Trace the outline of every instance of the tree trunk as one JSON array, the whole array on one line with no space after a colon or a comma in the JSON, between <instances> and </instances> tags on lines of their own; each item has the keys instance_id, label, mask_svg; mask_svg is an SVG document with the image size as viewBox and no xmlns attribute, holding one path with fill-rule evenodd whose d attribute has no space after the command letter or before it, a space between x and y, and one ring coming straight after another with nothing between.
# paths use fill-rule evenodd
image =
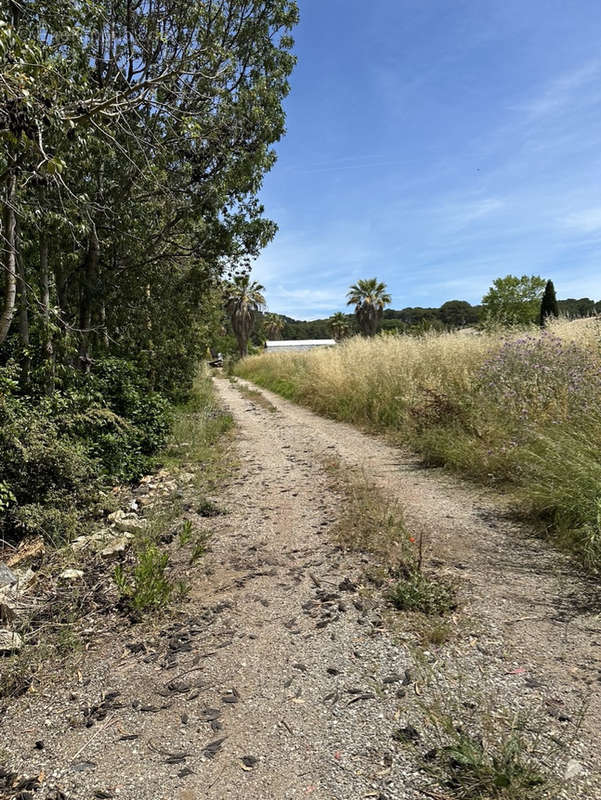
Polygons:
<instances>
[{"instance_id":1,"label":"tree trunk","mask_svg":"<svg viewBox=\"0 0 601 800\"><path fill-rule=\"evenodd\" d=\"M100 303L100 319L102 342L103 349L108 352L109 346L109 339L107 326L106 319L106 304L104 294L104 288L103 291Z\"/></svg>"},{"instance_id":2,"label":"tree trunk","mask_svg":"<svg viewBox=\"0 0 601 800\"><path fill-rule=\"evenodd\" d=\"M10 175L6 200L4 205L3 224L4 249L6 254L4 261L5 279L4 305L0 317L0 345L6 340L15 311L17 283L16 264L16 217L14 208L16 199L16 175Z\"/></svg>"},{"instance_id":3,"label":"tree trunk","mask_svg":"<svg viewBox=\"0 0 601 800\"><path fill-rule=\"evenodd\" d=\"M31 364L31 358L29 350L30 341L29 330L29 320L27 288L23 260L19 251L16 258L17 268L17 279L19 318L19 332L23 350L22 371L21 382L25 389L29 384L29 376Z\"/></svg>"},{"instance_id":4,"label":"tree trunk","mask_svg":"<svg viewBox=\"0 0 601 800\"><path fill-rule=\"evenodd\" d=\"M151 290L151 284L149 283L146 287L146 298L147 302L146 315L146 323L148 334L148 357L149 361L148 376L149 384L151 390L154 390L156 383L156 379L155 356L153 334L153 325L151 299L152 295Z\"/></svg>"},{"instance_id":5,"label":"tree trunk","mask_svg":"<svg viewBox=\"0 0 601 800\"><path fill-rule=\"evenodd\" d=\"M83 267L80 288L80 312L79 316L80 340L79 357L80 367L86 374L90 372L90 334L92 315L92 295L99 257L99 243L95 225L93 225L89 236L88 249Z\"/></svg>"},{"instance_id":6,"label":"tree trunk","mask_svg":"<svg viewBox=\"0 0 601 800\"><path fill-rule=\"evenodd\" d=\"M49 272L49 248L48 237L46 231L42 231L40 235L40 240L39 244L40 252L40 279L42 314L42 320L43 356L46 363L47 374L46 383L46 390L48 394L53 393L55 384L54 363L54 352L53 339L50 328L50 295Z\"/></svg>"},{"instance_id":7,"label":"tree trunk","mask_svg":"<svg viewBox=\"0 0 601 800\"><path fill-rule=\"evenodd\" d=\"M55 281L56 299L59 311L61 328L64 328L64 316L67 310L66 291L66 281L63 266L63 255L59 252L54 260L54 275Z\"/></svg>"}]
</instances>

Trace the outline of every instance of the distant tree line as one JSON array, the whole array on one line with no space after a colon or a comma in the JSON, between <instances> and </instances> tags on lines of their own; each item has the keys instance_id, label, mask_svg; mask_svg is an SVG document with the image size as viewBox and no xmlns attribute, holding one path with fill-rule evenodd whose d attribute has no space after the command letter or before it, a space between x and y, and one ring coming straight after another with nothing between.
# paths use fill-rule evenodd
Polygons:
<instances>
[{"instance_id":1,"label":"distant tree line","mask_svg":"<svg viewBox=\"0 0 601 800\"><path fill-rule=\"evenodd\" d=\"M426 330L450 330L476 326L483 320L484 310L482 305L471 305L468 301L453 300L445 302L440 308L429 307L407 307L399 310L391 309L384 309L380 325L381 331L419 332ZM291 340L330 338L332 334L331 325L331 317L307 321L296 319L280 314L284 324L280 335L280 339ZM601 313L601 301L596 302L588 298L557 300L559 315L574 319L586 317ZM346 320L350 335L360 333L355 314L350 313L342 315Z\"/></svg>"}]
</instances>

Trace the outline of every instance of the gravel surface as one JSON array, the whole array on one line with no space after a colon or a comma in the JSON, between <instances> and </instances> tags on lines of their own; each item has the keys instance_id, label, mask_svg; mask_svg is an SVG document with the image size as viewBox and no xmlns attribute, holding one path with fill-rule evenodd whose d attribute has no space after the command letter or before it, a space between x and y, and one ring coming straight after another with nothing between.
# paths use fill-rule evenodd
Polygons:
<instances>
[{"instance_id":1,"label":"gravel surface","mask_svg":"<svg viewBox=\"0 0 601 800\"><path fill-rule=\"evenodd\" d=\"M434 471L423 471L412 458L348 426L326 421L265 391L277 413L243 397L228 381L218 380L218 391L239 425L236 446L240 464L219 502L229 513L206 521L213 533L211 548L195 572L192 594L173 619L154 625L99 632L77 660L11 705L2 721L1 763L25 776L42 778L34 796L58 800L116 796L127 800L274 799L310 797L326 800L414 800L447 795L424 793L425 782L412 747L393 741L393 731L411 724L428 740L419 706L430 700L500 705L514 711L536 707L559 736L585 694L593 710L578 739L564 756L582 764L583 772L552 797L594 799L601 797L597 733L601 627L589 607L589 587L576 576L569 562L509 522L500 500ZM349 466L363 466L370 478L402 502L409 527L430 534L429 564L460 581L463 605L451 643L414 655L417 639L409 620L399 615L392 628L382 623L384 609L358 589L365 565L361 556L343 554L327 535L341 501L322 466L323 458L336 455Z\"/></svg>"}]
</instances>

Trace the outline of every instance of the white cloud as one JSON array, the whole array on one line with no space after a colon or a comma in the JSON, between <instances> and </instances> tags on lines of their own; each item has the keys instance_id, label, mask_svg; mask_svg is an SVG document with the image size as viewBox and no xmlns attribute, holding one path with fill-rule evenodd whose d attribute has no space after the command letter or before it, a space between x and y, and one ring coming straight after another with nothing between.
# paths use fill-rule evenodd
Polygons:
<instances>
[{"instance_id":1,"label":"white cloud","mask_svg":"<svg viewBox=\"0 0 601 800\"><path fill-rule=\"evenodd\" d=\"M556 78L538 96L523 104L517 106L517 110L525 111L530 118L536 118L543 117L561 110L583 99L581 90L591 84L596 85L601 71L601 62L596 60L586 64L579 68ZM598 100L600 94L596 92L587 99L593 101Z\"/></svg>"},{"instance_id":2,"label":"white cloud","mask_svg":"<svg viewBox=\"0 0 601 800\"><path fill-rule=\"evenodd\" d=\"M459 199L442 204L435 212L444 226L455 230L466 227L478 221L493 215L505 207L505 202L497 197L490 196L471 199Z\"/></svg>"},{"instance_id":3,"label":"white cloud","mask_svg":"<svg viewBox=\"0 0 601 800\"><path fill-rule=\"evenodd\" d=\"M585 233L592 233L601 232L601 206L581 210L568 214L563 221L568 228Z\"/></svg>"}]
</instances>

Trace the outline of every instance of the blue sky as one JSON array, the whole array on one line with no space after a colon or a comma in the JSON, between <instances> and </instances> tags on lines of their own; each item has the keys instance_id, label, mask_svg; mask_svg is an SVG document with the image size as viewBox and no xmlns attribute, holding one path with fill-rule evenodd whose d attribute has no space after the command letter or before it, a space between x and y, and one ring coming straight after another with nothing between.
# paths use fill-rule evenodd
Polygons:
<instances>
[{"instance_id":1,"label":"blue sky","mask_svg":"<svg viewBox=\"0 0 601 800\"><path fill-rule=\"evenodd\" d=\"M478 302L494 278L507 274L538 274L554 280L559 297L601 297L601 7L596 0L359 0L300 0L301 22L295 34L298 60L286 106L288 135L277 145L279 161L266 179L262 193L267 215L279 222L279 234L254 265L254 277L265 285L269 310L299 318L316 318L344 309L347 287L359 278L376 276L387 283L395 306L438 306L449 298Z\"/></svg>"}]
</instances>

